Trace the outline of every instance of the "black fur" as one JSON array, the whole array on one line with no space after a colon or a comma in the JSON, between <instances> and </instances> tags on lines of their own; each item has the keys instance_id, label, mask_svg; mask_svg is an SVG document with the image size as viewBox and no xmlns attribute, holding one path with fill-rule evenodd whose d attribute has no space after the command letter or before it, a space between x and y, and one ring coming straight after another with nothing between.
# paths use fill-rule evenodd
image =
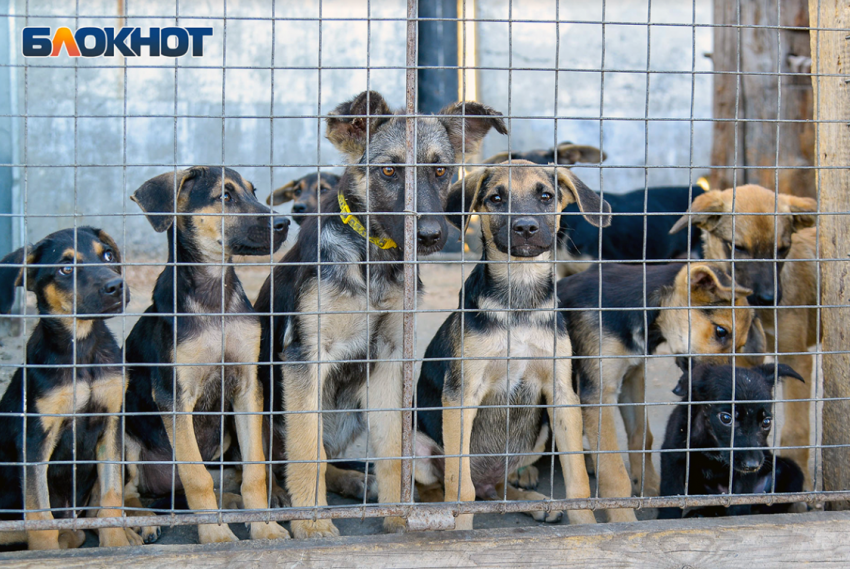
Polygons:
<instances>
[{"instance_id":1,"label":"black fur","mask_svg":"<svg viewBox=\"0 0 850 569\"><path fill-rule=\"evenodd\" d=\"M0 520L22 519L24 505L23 467L9 464L25 460L31 464L42 459L47 433L37 412L39 402L59 388L73 384L90 384L108 375L120 375L121 351L104 320L123 310L124 301L129 299L129 290L124 290L120 272L120 253L111 238L99 229L81 227L76 230L66 229L51 234L30 249L22 248L1 260L4 265L27 263L27 288L36 293L40 319L27 343L26 364L34 367L18 368L0 402L0 429L3 433L0 449L0 509L14 511L0 513ZM54 517L70 517L86 505L97 476L96 460L104 460L95 453L106 423L105 416L85 416L108 411L91 399L80 411L82 416L76 418L76 454L73 453L74 441L73 424L70 418L63 422L57 444L47 459L52 462L68 460L68 464L50 464L47 473L51 508L55 508ZM60 312L45 292L49 286L71 300L76 279L77 315L90 317L78 320L78 327L91 323L91 331L74 339L74 326L69 313ZM22 284L22 267L5 266L0 271L0 290L6 299L13 298L15 286ZM64 254L70 249L77 251L79 266L66 275L59 272L73 261ZM26 439L24 439L24 424L19 414L32 413L26 420ZM4 301L3 312L8 313L12 301ZM33 480L33 467L28 468L29 481ZM111 252L111 259L104 258L105 252Z\"/></svg>"},{"instance_id":2,"label":"black fur","mask_svg":"<svg viewBox=\"0 0 850 569\"><path fill-rule=\"evenodd\" d=\"M689 237L687 231L669 235L669 231L680 217L687 212L692 199L705 192L700 187L672 186L636 190L623 194L605 193L604 198L610 203L613 215L610 226L601 229L601 260L672 260L686 258L690 249L692 258L699 258L700 230L693 226ZM594 259L600 258L600 229L588 223L574 203L565 209L561 219L560 242L570 256ZM617 215L628 213L669 213L669 215ZM644 257L644 241L646 241L646 251Z\"/></svg>"},{"instance_id":3,"label":"black fur","mask_svg":"<svg viewBox=\"0 0 850 569\"><path fill-rule=\"evenodd\" d=\"M674 392L682 396L683 403L691 400L689 421L687 404L676 407L668 420L663 450L672 451L689 448L690 452L662 452L661 496L684 496L686 470L689 465L687 495L778 493L802 492L804 474L796 463L786 457L776 457L767 449L773 415L773 392L776 376L804 380L786 364L766 364L756 368L734 368L734 385L735 417L732 421L733 369L730 365L702 365L695 368L692 377L683 374ZM788 512L789 504L741 506L726 508L722 506L702 507L690 510L686 516L709 516ZM679 518L684 512L679 508L661 508L658 518ZM731 493L729 486L730 470L732 474ZM734 424L734 445L732 439L732 424ZM722 422L728 418L729 427ZM734 448L734 453L723 449Z\"/></svg>"}]
</instances>

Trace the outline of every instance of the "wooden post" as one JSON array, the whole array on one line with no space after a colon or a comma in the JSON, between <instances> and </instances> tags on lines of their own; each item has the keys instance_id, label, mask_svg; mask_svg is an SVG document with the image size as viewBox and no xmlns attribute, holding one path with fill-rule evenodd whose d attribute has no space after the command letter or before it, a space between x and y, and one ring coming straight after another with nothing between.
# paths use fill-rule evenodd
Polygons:
<instances>
[{"instance_id":1,"label":"wooden post","mask_svg":"<svg viewBox=\"0 0 850 569\"><path fill-rule=\"evenodd\" d=\"M797 168L813 165L814 129L811 123L780 123L777 136L777 120L812 120L812 91L807 73L810 54L807 0L781 0L777 2L726 0L714 0L715 23L736 26L774 26L773 28L715 27L713 55L714 70L722 73L714 76L714 119L737 119L742 122L714 122L712 165L723 166L738 165L737 176L732 168L713 168L710 181L712 188L724 189L736 184L756 183L771 189L777 188L777 166L779 192L811 197L816 196L813 170ZM776 77L777 70L782 73L802 72L804 75Z\"/></svg>"},{"instance_id":2,"label":"wooden post","mask_svg":"<svg viewBox=\"0 0 850 569\"><path fill-rule=\"evenodd\" d=\"M821 303L830 306L850 306L850 262L843 260L850 258L850 141L850 93L848 87L848 31L820 31L813 29L811 33L811 47L813 58L814 113L816 121L816 143L817 186L819 190L821 211L841 215L824 215L819 218L820 258L842 260L820 262L821 286ZM830 308L820 311L823 330L822 344L824 352L850 350L850 308ZM824 401L822 417L824 446L850 444L850 401ZM850 353L826 353L823 357L824 398L850 397ZM823 449L823 489L829 491L850 488L850 448ZM850 23L850 4L845 0L810 0L810 19L813 27L824 29L846 29ZM836 502L828 505L833 509L850 509L850 502Z\"/></svg>"}]
</instances>

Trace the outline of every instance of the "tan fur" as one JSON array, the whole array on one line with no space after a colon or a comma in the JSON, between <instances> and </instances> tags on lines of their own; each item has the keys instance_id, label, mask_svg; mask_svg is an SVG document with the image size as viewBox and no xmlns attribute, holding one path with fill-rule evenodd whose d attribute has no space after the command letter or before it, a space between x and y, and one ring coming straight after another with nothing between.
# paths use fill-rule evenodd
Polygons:
<instances>
[{"instance_id":1,"label":"tan fur","mask_svg":"<svg viewBox=\"0 0 850 569\"><path fill-rule=\"evenodd\" d=\"M790 248L779 277L783 293L776 313L778 321L774 322L773 308L757 309L765 328L767 352L779 352L778 361L789 365L805 378L806 383L783 380L784 398L802 400L812 398L814 361L811 355L780 355L784 352L803 353L817 343L817 267L815 262L789 261L793 259L816 259L816 229L812 227L817 204L813 199L784 194L778 194L754 184L736 187L734 211L749 213L790 213L794 215L736 216L733 235L732 216L709 215L705 212L732 212L733 189L705 193L692 203L693 223L703 229L703 245L706 258L728 259L724 242L732 241L752 251L771 257L774 249ZM810 405L808 401L785 402L785 419L781 434L781 444L785 446L806 447L812 444L810 433ZM792 448L780 451L781 455L791 458L802 468L805 476L805 488L812 489L812 473L809 467L809 448ZM783 308L783 306L800 306L804 308Z\"/></svg>"}]
</instances>

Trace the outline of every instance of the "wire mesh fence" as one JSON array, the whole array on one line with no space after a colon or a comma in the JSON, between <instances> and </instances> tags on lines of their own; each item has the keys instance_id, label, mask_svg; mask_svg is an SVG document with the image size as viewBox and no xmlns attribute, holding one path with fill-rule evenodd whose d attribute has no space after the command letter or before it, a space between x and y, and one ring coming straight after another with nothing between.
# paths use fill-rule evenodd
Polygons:
<instances>
[{"instance_id":1,"label":"wire mesh fence","mask_svg":"<svg viewBox=\"0 0 850 569\"><path fill-rule=\"evenodd\" d=\"M847 167L820 159L840 152L820 128L844 123L822 112L818 82L846 77L819 69L821 39L850 32L808 18L822 13L819 2L726 2L608 2L580 7L559 1L449 2L319 0L314 3L6 3L5 67L9 94L0 117L11 142L0 149L7 200L0 204L0 228L8 237L0 277L3 318L0 419L10 436L0 448L0 533L36 548L79 546L84 538L70 530L99 529L101 546L153 542L163 526L197 525L201 543L238 539L226 523L247 522L251 539L287 537L327 536L339 533L331 520L384 517L384 530L472 528L472 515L526 513L536 521L580 523L800 510L850 500L850 490L824 478L846 445L825 417L849 398L830 390L821 362L847 352L821 340L838 332L822 325L822 309L841 315L845 304L824 299L823 267L846 259L823 254L822 220L848 212L825 209L819 174Z\"/></svg>"}]
</instances>

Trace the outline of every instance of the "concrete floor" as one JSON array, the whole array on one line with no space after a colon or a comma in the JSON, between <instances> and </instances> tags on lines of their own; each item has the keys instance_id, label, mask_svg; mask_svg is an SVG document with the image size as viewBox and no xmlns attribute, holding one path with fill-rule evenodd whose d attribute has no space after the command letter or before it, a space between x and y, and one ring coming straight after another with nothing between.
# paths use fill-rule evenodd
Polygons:
<instances>
[{"instance_id":1,"label":"concrete floor","mask_svg":"<svg viewBox=\"0 0 850 569\"><path fill-rule=\"evenodd\" d=\"M442 263L425 265L421 269L421 277L426 287L419 309L443 311L418 314L416 319L417 335L417 356L421 357L437 329L450 312L457 307L458 295L462 281L474 264L465 265ZM680 375L671 358L648 360L646 389L647 402L658 404L647 407L647 417L655 439L654 449L660 448L668 415L676 398L671 391ZM132 299L124 315L112 319L108 322L117 337L126 337L139 315L149 304L152 287L162 267L127 267L125 275L131 289ZM23 359L23 339L19 336L8 336L0 339L0 391L3 391L15 368L8 364L20 364ZM475 516L475 528L498 528L537 525L529 516L522 514L491 514ZM564 497L564 488L559 465L555 465L553 479L549 458L543 458L538 464L541 476L538 491L557 497ZM381 518L336 520L337 526L343 535L357 535L379 533L381 529ZM252 301L269 272L269 267L240 267L237 271ZM197 542L197 529L192 526L165 527L158 544L193 543ZM331 494L328 501L331 505L359 503ZM243 540L249 535L243 524L234 524L230 527ZM362 456L363 440L346 453L352 457ZM651 519L656 515L653 509L637 511L638 519ZM620 424L618 432L621 449L626 447L625 434ZM95 546L98 540L90 531L86 546ZM658 453L651 455L656 469L660 472L660 459ZM780 416L775 428L780 429L781 421ZM560 523L568 523L565 517Z\"/></svg>"}]
</instances>

